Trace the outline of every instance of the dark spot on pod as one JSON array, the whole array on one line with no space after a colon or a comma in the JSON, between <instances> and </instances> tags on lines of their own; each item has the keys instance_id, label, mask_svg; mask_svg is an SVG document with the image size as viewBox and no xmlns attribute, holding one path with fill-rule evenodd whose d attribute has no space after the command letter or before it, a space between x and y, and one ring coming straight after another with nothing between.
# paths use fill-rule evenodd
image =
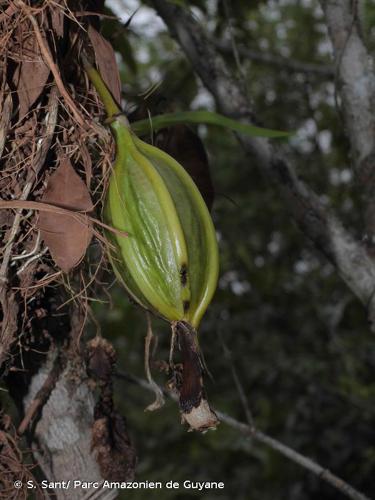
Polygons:
<instances>
[{"instance_id":1,"label":"dark spot on pod","mask_svg":"<svg viewBox=\"0 0 375 500\"><path fill-rule=\"evenodd\" d=\"M187 265L183 263L180 269L180 277L182 286L186 286L187 282Z\"/></svg>"},{"instance_id":2,"label":"dark spot on pod","mask_svg":"<svg viewBox=\"0 0 375 500\"><path fill-rule=\"evenodd\" d=\"M190 305L190 301L184 301L183 304L184 313L186 313L189 309Z\"/></svg>"}]
</instances>

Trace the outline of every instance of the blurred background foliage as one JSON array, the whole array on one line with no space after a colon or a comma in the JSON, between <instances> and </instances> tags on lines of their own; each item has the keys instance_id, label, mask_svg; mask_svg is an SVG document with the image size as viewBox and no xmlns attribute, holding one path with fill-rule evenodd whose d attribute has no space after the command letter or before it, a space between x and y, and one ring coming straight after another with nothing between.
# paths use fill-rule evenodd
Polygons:
<instances>
[{"instance_id":1,"label":"blurred background foliage","mask_svg":"<svg viewBox=\"0 0 375 500\"><path fill-rule=\"evenodd\" d=\"M206 379L206 387L213 406L244 422L246 417L231 372L231 362L224 354L224 344L230 350L232 359L247 396L256 424L260 429L315 460L370 495L375 493L375 380L375 343L366 321L366 312L335 273L333 267L316 251L295 226L277 192L246 155L231 132L214 127L198 126L197 130L208 152L216 196L213 215L220 243L221 277L216 296L203 322L200 333L201 344L213 381ZM229 67L247 89L262 126L297 132L289 141L289 153L299 175L335 207L346 225L361 239L361 198L351 166L334 81L330 44L319 3L314 0L201 0L180 2L204 23L208 34L220 47ZM253 442L223 424L216 431L201 435L189 433L180 424L176 404L170 401L156 413L143 412L153 395L133 384L118 378L115 391L118 405L127 418L139 459L137 480L180 481L225 481L224 491L144 490L124 492L123 498L140 500L152 498L175 499L206 498L273 500L337 499L340 493L272 450ZM149 4L135 0L107 0L107 14L119 16L123 24L108 18L103 23L103 33L116 49L122 74L125 109L130 113L151 93L148 105L152 114L174 110L215 109L215 104L193 72L187 60ZM130 304L121 289L115 285L111 288L112 304L96 304L95 310L103 335L112 341L118 352L118 371L144 377L143 341L147 326L143 311ZM361 5L367 44L375 48L374 35L375 3L369 0ZM153 321L159 341L156 359L167 359L171 333L165 323ZM302 70L294 71L287 62L315 63L327 69L326 74ZM166 384L166 375L153 372L160 384ZM259 61L265 55L273 55L274 63ZM257 61L246 50L259 55Z\"/></svg>"}]
</instances>

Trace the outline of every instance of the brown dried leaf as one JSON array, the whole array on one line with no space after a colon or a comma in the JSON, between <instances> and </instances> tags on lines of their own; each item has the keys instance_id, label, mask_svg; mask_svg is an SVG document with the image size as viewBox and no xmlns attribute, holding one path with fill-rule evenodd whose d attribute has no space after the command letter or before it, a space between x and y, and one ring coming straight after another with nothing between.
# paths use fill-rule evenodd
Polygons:
<instances>
[{"instance_id":1,"label":"brown dried leaf","mask_svg":"<svg viewBox=\"0 0 375 500\"><path fill-rule=\"evenodd\" d=\"M7 20L9 21L12 15L13 16L17 11L17 6L12 3L12 4L7 7L5 11L0 14L0 21Z\"/></svg>"},{"instance_id":2,"label":"brown dried leaf","mask_svg":"<svg viewBox=\"0 0 375 500\"><path fill-rule=\"evenodd\" d=\"M13 104L11 92L10 94L9 90L7 85L6 88L7 92L5 93L3 88L0 94L0 158L3 152L7 136L9 126L10 122Z\"/></svg>"},{"instance_id":3,"label":"brown dried leaf","mask_svg":"<svg viewBox=\"0 0 375 500\"><path fill-rule=\"evenodd\" d=\"M10 225L13 219L13 217L12 213L8 210L0 210L0 228L2 228Z\"/></svg>"},{"instance_id":4,"label":"brown dried leaf","mask_svg":"<svg viewBox=\"0 0 375 500\"><path fill-rule=\"evenodd\" d=\"M20 63L14 74L13 81L17 90L19 102L19 118L22 119L41 94L47 81L50 71L43 59L38 42L32 30L28 28L30 32L29 36L23 40L23 43Z\"/></svg>"},{"instance_id":5,"label":"brown dried leaf","mask_svg":"<svg viewBox=\"0 0 375 500\"><path fill-rule=\"evenodd\" d=\"M55 7L50 9L51 15L51 20L53 32L61 39L64 35L64 18L65 18L63 10L60 8Z\"/></svg>"},{"instance_id":6,"label":"brown dried leaf","mask_svg":"<svg viewBox=\"0 0 375 500\"><path fill-rule=\"evenodd\" d=\"M68 272L81 261L92 238L92 224L88 219L86 225L70 216L49 212L40 212L38 224L42 237L50 252L55 262L64 272ZM93 208L91 198L86 185L74 170L69 159L65 157L60 161L59 167L49 179L47 187L41 201L45 203L49 203L59 207L90 212Z\"/></svg>"},{"instance_id":7,"label":"brown dried leaf","mask_svg":"<svg viewBox=\"0 0 375 500\"><path fill-rule=\"evenodd\" d=\"M91 183L92 177L92 162L90 154L86 145L82 142L80 142L79 146L83 165L84 167L86 178L86 184L89 189Z\"/></svg>"},{"instance_id":8,"label":"brown dried leaf","mask_svg":"<svg viewBox=\"0 0 375 500\"><path fill-rule=\"evenodd\" d=\"M114 51L110 43L97 31L90 25L88 30L88 34L95 53L96 61L101 75L104 81L111 92L116 102L120 104L121 100L121 88L120 77L117 65Z\"/></svg>"}]
</instances>

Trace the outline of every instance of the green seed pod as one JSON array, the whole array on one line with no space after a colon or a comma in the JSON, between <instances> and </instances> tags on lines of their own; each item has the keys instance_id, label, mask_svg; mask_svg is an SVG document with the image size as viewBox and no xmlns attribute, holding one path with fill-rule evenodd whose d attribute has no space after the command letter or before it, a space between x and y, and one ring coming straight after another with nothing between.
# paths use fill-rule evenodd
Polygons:
<instances>
[{"instance_id":1,"label":"green seed pod","mask_svg":"<svg viewBox=\"0 0 375 500\"><path fill-rule=\"evenodd\" d=\"M122 116L117 116L110 125L116 137L117 153L105 206L106 223L129 234L127 238L111 234L111 238L117 249L113 262L117 274L132 297L146 308L170 321L186 321L196 329L216 289L218 270L218 252L215 232L209 212L197 187L182 166L166 153L142 141L131 133Z\"/></svg>"},{"instance_id":2,"label":"green seed pod","mask_svg":"<svg viewBox=\"0 0 375 500\"><path fill-rule=\"evenodd\" d=\"M139 139L131 130L125 116L121 113L100 76L91 65L85 64L87 73L94 84L106 108L109 123L116 141L116 156L106 198L104 212L105 222L121 232L127 232L127 237L114 233L107 233L114 248L110 258L117 277L134 300L146 309L172 323L174 330L189 337L189 349L194 351L194 368L198 382L195 386L194 396L190 397L186 381L180 392L186 394L181 405L185 417L192 427L203 429L216 426L216 416L209 411L207 420L199 414L200 403L204 400L204 413L209 406L202 396L201 372L198 363L199 352L195 331L215 292L218 276L218 250L215 231L209 211L194 181L181 165L165 152ZM198 408L199 417L198 427L189 421L188 415ZM184 363L184 371L189 370L189 353Z\"/></svg>"}]
</instances>

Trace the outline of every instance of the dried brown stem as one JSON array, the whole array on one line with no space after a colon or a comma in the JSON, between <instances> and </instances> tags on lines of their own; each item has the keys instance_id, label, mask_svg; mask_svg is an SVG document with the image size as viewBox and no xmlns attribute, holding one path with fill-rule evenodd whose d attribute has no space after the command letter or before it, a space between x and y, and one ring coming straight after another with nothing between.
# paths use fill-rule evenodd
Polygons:
<instances>
[{"instance_id":1,"label":"dried brown stem","mask_svg":"<svg viewBox=\"0 0 375 500\"><path fill-rule=\"evenodd\" d=\"M219 423L216 414L211 409L206 397L203 384L203 369L197 339L196 331L189 324L182 321L178 321L172 325L172 330L175 329L177 344L181 353L182 363L182 371L179 375L181 379L175 387L179 394L179 404L183 421L189 425L191 430L195 430L204 432L210 429L215 429ZM171 366L172 371L174 366Z\"/></svg>"}]
</instances>

